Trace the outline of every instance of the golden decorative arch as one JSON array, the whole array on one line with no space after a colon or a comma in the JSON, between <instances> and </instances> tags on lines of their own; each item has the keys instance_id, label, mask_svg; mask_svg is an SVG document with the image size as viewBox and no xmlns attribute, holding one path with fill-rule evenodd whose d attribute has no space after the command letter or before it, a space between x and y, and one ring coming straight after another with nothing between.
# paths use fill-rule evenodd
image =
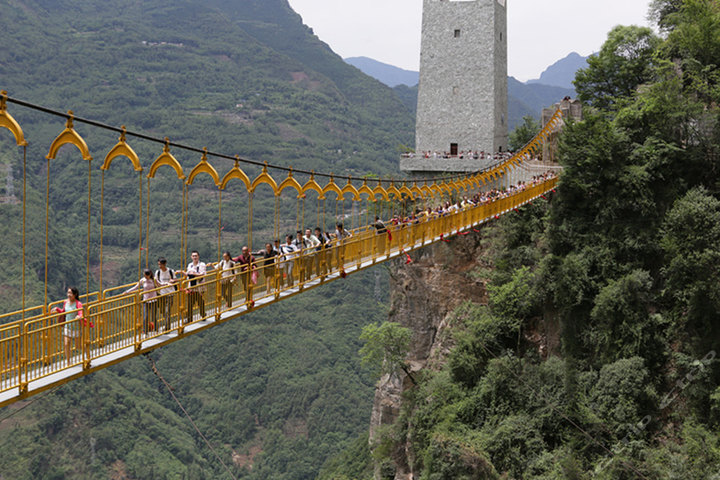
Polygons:
<instances>
[{"instance_id":1,"label":"golden decorative arch","mask_svg":"<svg viewBox=\"0 0 720 480\"><path fill-rule=\"evenodd\" d=\"M402 197L399 190L395 187L394 183L391 182L390 186L386 189L388 194L388 196L393 195L395 198L400 199Z\"/></svg>"},{"instance_id":2,"label":"golden decorative arch","mask_svg":"<svg viewBox=\"0 0 720 480\"><path fill-rule=\"evenodd\" d=\"M293 178L292 173L292 167L289 172L287 177L279 184L278 189L278 196L286 188L294 188L297 192L298 198L302 196L302 186Z\"/></svg>"},{"instance_id":3,"label":"golden decorative arch","mask_svg":"<svg viewBox=\"0 0 720 480\"><path fill-rule=\"evenodd\" d=\"M139 158L135 152L126 142L126 129L123 124L121 134L119 138L119 142L108 152L101 167L102 170L107 170L110 168L112 161L116 158L124 156L130 160L133 166L135 171L143 171Z\"/></svg>"},{"instance_id":4,"label":"golden decorative arch","mask_svg":"<svg viewBox=\"0 0 720 480\"><path fill-rule=\"evenodd\" d=\"M426 182L425 183L422 187L420 187L421 192L423 192L423 198L433 197L433 192L431 188L428 186Z\"/></svg>"},{"instance_id":5,"label":"golden decorative arch","mask_svg":"<svg viewBox=\"0 0 720 480\"><path fill-rule=\"evenodd\" d=\"M335 183L333 178L332 175L328 183L323 189L323 196L328 193L332 192L336 192L337 198L342 198L343 195L341 190L339 188Z\"/></svg>"},{"instance_id":6,"label":"golden decorative arch","mask_svg":"<svg viewBox=\"0 0 720 480\"><path fill-rule=\"evenodd\" d=\"M216 186L219 186L220 182L219 176L217 172L213 166L207 161L207 149L208 148L204 147L202 156L200 161L191 171L186 181L187 185L191 185L194 181L195 177L201 173L205 173L209 175L213 180Z\"/></svg>"},{"instance_id":7,"label":"golden decorative arch","mask_svg":"<svg viewBox=\"0 0 720 480\"><path fill-rule=\"evenodd\" d=\"M152 163L147 178L154 178L157 171L161 166L166 165L174 169L178 177L178 179L183 180L186 178L183 170L181 166L174 156L170 154L169 143L169 138L165 136L165 143L162 154Z\"/></svg>"},{"instance_id":8,"label":"golden decorative arch","mask_svg":"<svg viewBox=\"0 0 720 480\"><path fill-rule=\"evenodd\" d=\"M346 193L351 193L353 201L361 201L362 199L359 194L358 190L352 185L351 180L352 179L348 178L348 182L341 190L343 198Z\"/></svg>"},{"instance_id":9,"label":"golden decorative arch","mask_svg":"<svg viewBox=\"0 0 720 480\"><path fill-rule=\"evenodd\" d=\"M374 195L372 189L369 188L367 184L367 180L364 180L362 186L358 189L358 193L359 195L366 194L368 195L368 199L373 199L371 200L375 201Z\"/></svg>"},{"instance_id":10,"label":"golden decorative arch","mask_svg":"<svg viewBox=\"0 0 720 480\"><path fill-rule=\"evenodd\" d=\"M7 91L0 91L0 126L8 129L13 134L18 146L26 146L29 144L25 139L23 131L17 122L7 111L6 103L7 95Z\"/></svg>"},{"instance_id":11,"label":"golden decorative arch","mask_svg":"<svg viewBox=\"0 0 720 480\"><path fill-rule=\"evenodd\" d=\"M50 147L49 154L45 157L48 159L55 159L58 151L64 144L71 144L77 147L81 153L84 160L92 160L88 147L84 139L74 130L73 123L74 115L72 111L68 111L68 118L66 122L66 127L53 141Z\"/></svg>"},{"instance_id":12,"label":"golden decorative arch","mask_svg":"<svg viewBox=\"0 0 720 480\"><path fill-rule=\"evenodd\" d=\"M263 167L261 174L253 180L249 189L248 190L252 194L259 185L264 183L270 186L276 196L280 195L279 194L277 185L273 178L267 173L267 162Z\"/></svg>"},{"instance_id":13,"label":"golden decorative arch","mask_svg":"<svg viewBox=\"0 0 720 480\"><path fill-rule=\"evenodd\" d=\"M401 195L405 194L406 195L412 200L414 200L414 196L412 191L408 188L406 184L404 183L402 187L399 190L399 191Z\"/></svg>"},{"instance_id":14,"label":"golden decorative arch","mask_svg":"<svg viewBox=\"0 0 720 480\"><path fill-rule=\"evenodd\" d=\"M382 186L380 181L378 181L378 185L373 189L373 197L374 199L376 195L380 195L384 200L389 201L389 197L388 193Z\"/></svg>"},{"instance_id":15,"label":"golden decorative arch","mask_svg":"<svg viewBox=\"0 0 720 480\"><path fill-rule=\"evenodd\" d=\"M309 179L302 187L300 194L304 194L308 191L312 190L318 193L318 199L321 200L325 198L324 193L322 187L315 181L314 176L314 171Z\"/></svg>"},{"instance_id":16,"label":"golden decorative arch","mask_svg":"<svg viewBox=\"0 0 720 480\"><path fill-rule=\"evenodd\" d=\"M418 187L416 182L413 182L413 186L410 189L413 199L420 198L424 198L424 195L421 189Z\"/></svg>"},{"instance_id":17,"label":"golden decorative arch","mask_svg":"<svg viewBox=\"0 0 720 480\"><path fill-rule=\"evenodd\" d=\"M224 176L219 187L222 190L224 190L232 179L237 179L243 182L247 190L250 190L251 183L248 177L239 167L239 157L235 155L236 158L234 167Z\"/></svg>"}]
</instances>

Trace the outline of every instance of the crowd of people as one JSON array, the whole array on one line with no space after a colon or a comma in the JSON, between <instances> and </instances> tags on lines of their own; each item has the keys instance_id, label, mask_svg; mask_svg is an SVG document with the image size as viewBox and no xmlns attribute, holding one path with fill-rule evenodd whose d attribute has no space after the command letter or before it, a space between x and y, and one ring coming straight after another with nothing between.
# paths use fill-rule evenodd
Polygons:
<instances>
[{"instance_id":1,"label":"crowd of people","mask_svg":"<svg viewBox=\"0 0 720 480\"><path fill-rule=\"evenodd\" d=\"M252 298L252 292L261 274L264 279L264 286L267 293L283 288L291 288L297 283L303 283L314 277L324 277L334 267L342 267L345 244L353 234L345 229L340 221L332 233L318 227L286 235L283 243L278 239L256 252L251 252L248 246L242 247L240 255L234 256L228 251L224 252L220 261L208 264L201 261L199 251L191 251L191 261L184 270L174 270L168 267L165 257L158 258L156 271L145 269L140 280L124 291L122 296L141 291L143 303L143 333L170 330L177 293L182 285L187 300L186 323L193 321L196 308L202 318L206 317L206 278L209 273L219 272L220 299L229 310L233 305L233 291L241 285L247 302ZM450 214L507 197L554 177L554 172L547 172L502 189L492 189L461 197L453 202L447 201L434 207L417 208L406 215L394 214L387 223L400 228ZM83 321L83 307L76 288L72 287L67 290L67 298L53 313L63 314L63 321L68 321L63 330L66 359L72 347L77 349L80 333L79 321ZM376 216L372 226L383 241L378 243L379 250L385 251L385 234L390 236L392 231L380 217Z\"/></svg>"},{"instance_id":2,"label":"crowd of people","mask_svg":"<svg viewBox=\"0 0 720 480\"><path fill-rule=\"evenodd\" d=\"M499 161L506 160L512 157L513 153L511 152L497 152L473 151L467 150L469 151L461 151L455 154L446 151L442 152L434 151L410 152L401 154L403 158L447 159L454 158L462 159L485 160Z\"/></svg>"},{"instance_id":3,"label":"crowd of people","mask_svg":"<svg viewBox=\"0 0 720 480\"><path fill-rule=\"evenodd\" d=\"M498 189L496 188L477 193L471 196L463 196L454 202L447 201L434 207L428 207L424 209L416 209L410 214L406 216L395 215L388 221L394 226L406 224L419 223L429 219L452 214L468 208L493 202L499 199L508 197L525 190L530 187L546 181L556 176L554 172L549 171L532 177L529 181L518 181L517 184L511 184L506 188Z\"/></svg>"},{"instance_id":4,"label":"crowd of people","mask_svg":"<svg viewBox=\"0 0 720 480\"><path fill-rule=\"evenodd\" d=\"M201 261L199 251L191 251L191 261L185 270L174 270L168 267L165 257L158 258L158 269L154 272L149 269L144 270L142 279L121 293L125 295L141 291L143 303L143 333L156 330L160 332L169 329L175 295L170 295L177 290L183 278L187 280L184 292L187 296L187 323L193 320L196 308L202 318L206 317L205 298L205 284L208 273L220 271L220 296L227 309L233 308L233 291L240 285L248 297L262 274L267 292L284 287L290 288L299 282L304 283L314 276L325 276L333 263L337 265L342 259L344 242L353 235L339 221L334 232L324 231L319 227L286 235L284 244L278 238L272 243L266 243L263 249L253 253L246 245L242 247L240 255L234 257L228 250L224 252L219 262L207 264ZM330 247L336 247L330 254Z\"/></svg>"}]
</instances>

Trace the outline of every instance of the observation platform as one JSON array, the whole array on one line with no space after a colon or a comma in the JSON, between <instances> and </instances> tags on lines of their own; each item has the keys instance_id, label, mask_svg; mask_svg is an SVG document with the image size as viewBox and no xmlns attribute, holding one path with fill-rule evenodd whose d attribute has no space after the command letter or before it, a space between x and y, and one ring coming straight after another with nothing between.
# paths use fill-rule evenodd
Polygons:
<instances>
[{"instance_id":1,"label":"observation platform","mask_svg":"<svg viewBox=\"0 0 720 480\"><path fill-rule=\"evenodd\" d=\"M409 155L403 155L400 160L400 170L406 172L419 176L448 172L449 173L471 173L480 171L486 169L497 161L492 158L476 158L466 155L461 158L458 156L449 156L447 159L442 156L427 156L420 154L413 154Z\"/></svg>"}]
</instances>

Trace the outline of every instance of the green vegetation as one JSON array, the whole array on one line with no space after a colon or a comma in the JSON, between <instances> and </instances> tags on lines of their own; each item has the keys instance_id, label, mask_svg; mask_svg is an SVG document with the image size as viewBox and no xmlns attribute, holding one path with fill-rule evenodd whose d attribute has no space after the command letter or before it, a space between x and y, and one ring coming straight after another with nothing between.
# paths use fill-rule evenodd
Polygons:
<instances>
[{"instance_id":1,"label":"green vegetation","mask_svg":"<svg viewBox=\"0 0 720 480\"><path fill-rule=\"evenodd\" d=\"M443 368L416 374L417 386L406 391L401 418L377 440L374 452L385 478L393 478L393 462L406 462L421 479L625 479L716 478L720 472L720 373L716 351L720 334L720 291L717 265L720 261L720 174L718 167L720 120L720 6L711 0L655 1L652 8L668 36L662 40L646 29L617 27L599 54L574 82L587 106L584 120L568 124L561 137L560 159L565 168L557 192L549 202L535 201L487 230L484 264L491 264L487 306L469 303L456 310L451 326L454 345Z\"/></svg>"},{"instance_id":2,"label":"green vegetation","mask_svg":"<svg viewBox=\"0 0 720 480\"><path fill-rule=\"evenodd\" d=\"M183 1L0 0L3 47L0 51L0 85L10 96L131 130L215 151L282 165L343 175L396 174L399 144L411 144L414 117L393 92L344 63L305 28L285 0L239 1ZM238 477L249 479L314 479L327 458L353 442L366 430L372 399L372 381L360 366L357 340L364 325L381 321L386 310L385 272L364 273L285 301L153 353L159 370L215 449ZM201 440L144 359L137 358L0 412L0 477L18 479L81 478L183 479L222 478L228 474ZM162 145L128 137L146 171L137 174L126 159L118 158L104 175L103 288L137 280L139 243L152 268L158 255L166 256L172 269L180 268L181 183L170 169L163 166L147 186L147 168L162 151ZM49 298L58 300L69 283L85 291L88 166L73 147L64 147L50 165ZM11 104L7 106L28 137L27 305L43 303L46 159L50 142L64 128L64 120ZM222 193L222 247L235 253L251 239L255 250L273 236L275 199L261 186L253 197L253 238L248 240L248 194L233 182ZM188 249L198 249L204 261L217 260L218 191L204 174L189 187ZM0 311L6 312L21 306L21 204L1 204L0 224L5 262ZM75 122L92 153L91 290L99 288L101 164L119 135ZM323 206L312 193L303 203L286 190L278 203L280 233L294 231L299 220L315 227ZM4 129L0 129L0 173L10 166L15 197L22 198L22 154ZM330 197L325 203L327 226L352 207ZM188 173L201 157L173 147L172 152ZM150 238L139 237L138 224L144 220L150 195ZM222 177L233 165L232 161L209 158ZM245 171L253 178L261 171L252 166ZM142 182L142 202L139 207L138 182ZM300 183L308 176L295 174Z\"/></svg>"},{"instance_id":3,"label":"green vegetation","mask_svg":"<svg viewBox=\"0 0 720 480\"><path fill-rule=\"evenodd\" d=\"M365 343L360 350L361 363L370 368L376 378L383 374L392 374L402 370L410 378L414 380L405 361L408 354L412 332L408 329L393 322L384 322L380 325L372 324L366 325L363 329L359 339Z\"/></svg>"},{"instance_id":4,"label":"green vegetation","mask_svg":"<svg viewBox=\"0 0 720 480\"><path fill-rule=\"evenodd\" d=\"M102 6L94 0L59 2L2 0L0 26L3 33L0 86L15 97L88 118L173 141L286 166L345 175L397 174L398 145L412 143L414 115L391 90L346 64L315 37L284 0L220 2L134 2L125 0ZM57 160L50 162L50 298L63 296L64 283L84 287L86 274L83 242L87 221L87 164L72 147L62 147ZM105 257L104 286L136 280L137 276L138 221L146 214L138 212L138 176L125 159L116 159L105 176L104 248L111 247L111 258ZM29 236L35 244L28 249L29 305L42 303L44 235L45 157L52 139L62 130L65 121L10 104L9 109L28 137ZM177 267L180 257L181 184L169 168L162 167L149 185L144 179L150 164L162 151L161 145L129 137L129 143L139 155L143 166L143 204L151 196L149 244L151 257L164 255ZM205 259L217 260L218 194L209 177L202 174L190 187L188 246L199 249ZM75 122L76 129L87 141L93 158L91 289L98 288L101 161L117 140L117 134ZM249 198L236 182L223 191L223 247L235 252L247 241ZM254 247L273 237L275 204L268 188L260 187L253 198ZM22 153L2 130L0 164L11 165L16 197L22 190ZM280 232L295 231L297 200L286 190L280 201ZM1 213L10 232L20 233L20 205L14 205ZM171 150L187 173L200 159L200 154ZM14 271L20 270L19 235L6 241ZM306 223L315 226L318 220L316 195L310 193L306 202ZM209 158L222 177L233 165L233 161ZM335 220L336 204L332 195L326 200L327 226ZM20 306L19 297L2 299L3 312ZM18 277L3 278L3 287L19 292ZM243 167L252 179L261 171L253 166ZM296 174L297 181L304 182L309 176ZM280 180L286 173L271 171Z\"/></svg>"},{"instance_id":5,"label":"green vegetation","mask_svg":"<svg viewBox=\"0 0 720 480\"><path fill-rule=\"evenodd\" d=\"M540 132L542 127L538 121L534 117L526 115L522 119L522 123L516 127L509 135L508 142L508 146L511 151L517 151L521 149Z\"/></svg>"},{"instance_id":6,"label":"green vegetation","mask_svg":"<svg viewBox=\"0 0 720 480\"><path fill-rule=\"evenodd\" d=\"M240 479L314 479L326 459L354 441L366 431L373 391L371 378L360 368L357 352L361 345L358 339L365 322L379 322L386 315L384 306L373 301L376 272L365 272L264 309L152 353L158 369L209 441ZM116 471L134 479L225 478L226 472L196 433L144 358L136 358L32 398L30 406L19 412L24 402L7 408L0 415L0 471L5 477L17 479L59 478L111 478Z\"/></svg>"}]
</instances>

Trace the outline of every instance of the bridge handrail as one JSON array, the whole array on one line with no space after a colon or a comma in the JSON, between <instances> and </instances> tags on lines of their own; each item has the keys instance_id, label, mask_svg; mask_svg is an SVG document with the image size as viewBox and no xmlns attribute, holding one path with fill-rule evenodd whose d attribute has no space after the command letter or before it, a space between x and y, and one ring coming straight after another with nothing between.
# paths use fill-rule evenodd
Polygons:
<instances>
[{"instance_id":1,"label":"bridge handrail","mask_svg":"<svg viewBox=\"0 0 720 480\"><path fill-rule=\"evenodd\" d=\"M102 297L84 304L84 318L65 319L63 313L49 313L0 325L0 393L19 387L19 396L27 395L29 384L38 380L51 381L50 377L64 370L78 368L78 372L91 370L95 360L131 347L136 353L148 348L146 342L172 332L181 336L188 325L206 320L223 321L222 313L241 308L237 315L251 311L256 302L267 299L271 302L280 299L282 292L299 293L311 283L344 275L346 269L352 267L363 268L370 262L384 261L395 254L437 241L439 237L453 235L532 200L555 187L558 178L552 178L492 202L479 204L448 214L408 223L387 226L390 234L378 234L374 229L364 229L352 237L323 250L306 249L303 254L291 260L279 259L271 268L262 265L263 258L256 261L258 281L253 285L250 273L237 271L224 278L220 269L215 269L204 276L201 286L190 287L187 277L178 282L178 289L164 295L160 293L167 285L151 290L161 294L148 300L143 299L144 290L106 296L112 289L104 290ZM201 288L205 311L193 316L188 313L189 291ZM284 273L291 262L296 262L298 279L294 284L282 285ZM223 305L224 283L235 280L238 289L230 295L233 306ZM65 334L77 330L77 341L72 337L70 353L66 359ZM41 307L35 306L25 310L36 313ZM269 274L271 289L265 288ZM149 318L155 321L150 329Z\"/></svg>"}]
</instances>

